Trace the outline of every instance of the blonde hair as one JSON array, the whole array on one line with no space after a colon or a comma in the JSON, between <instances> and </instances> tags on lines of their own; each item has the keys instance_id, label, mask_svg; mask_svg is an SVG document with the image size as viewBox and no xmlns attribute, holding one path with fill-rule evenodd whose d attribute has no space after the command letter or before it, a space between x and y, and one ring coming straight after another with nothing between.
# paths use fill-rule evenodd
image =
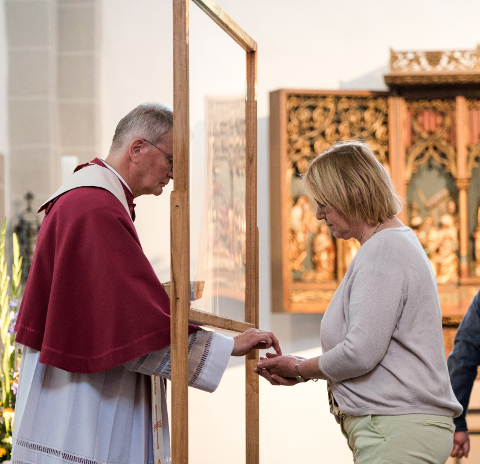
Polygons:
<instances>
[{"instance_id":1,"label":"blonde hair","mask_svg":"<svg viewBox=\"0 0 480 464\"><path fill-rule=\"evenodd\" d=\"M384 167L377 161L373 152L365 143L357 141L350 141L338 143L315 158L310 165L305 176L305 189L319 203L333 206L350 222L357 222L362 221L372 226L379 222L383 222L397 214L402 210L402 202L400 198L395 192L390 178Z\"/></svg>"}]
</instances>

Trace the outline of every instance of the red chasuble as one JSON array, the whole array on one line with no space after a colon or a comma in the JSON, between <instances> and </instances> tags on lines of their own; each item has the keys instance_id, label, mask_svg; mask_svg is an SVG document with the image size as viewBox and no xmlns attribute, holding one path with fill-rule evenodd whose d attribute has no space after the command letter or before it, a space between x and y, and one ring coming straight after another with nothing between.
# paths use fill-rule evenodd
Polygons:
<instances>
[{"instance_id":1,"label":"red chasuble","mask_svg":"<svg viewBox=\"0 0 480 464\"><path fill-rule=\"evenodd\" d=\"M122 203L109 191L96 187L81 187L64 193L49 204L39 233L35 254L22 301L15 329L17 342L40 351L40 362L74 373L98 373L170 345L170 300L143 251L131 219ZM133 195L126 189L128 203L133 205ZM190 324L189 334L199 328Z\"/></svg>"}]
</instances>

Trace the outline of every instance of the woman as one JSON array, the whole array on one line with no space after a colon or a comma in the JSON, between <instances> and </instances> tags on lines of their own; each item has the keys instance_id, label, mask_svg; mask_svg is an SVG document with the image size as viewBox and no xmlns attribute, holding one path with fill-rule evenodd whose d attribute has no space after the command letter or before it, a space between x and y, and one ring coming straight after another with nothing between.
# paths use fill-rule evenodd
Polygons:
<instances>
[{"instance_id":1,"label":"woman","mask_svg":"<svg viewBox=\"0 0 480 464\"><path fill-rule=\"evenodd\" d=\"M324 220L336 239L356 238L361 246L336 292L323 318L321 328L322 356L308 359L289 356L268 355L260 360L256 371L275 385L292 385L312 379L327 379L331 407L352 450L356 464L397 463L444 463L453 449L453 419L463 411L453 393L449 380L442 334L441 313L436 283L430 264L414 232L394 216L401 210L401 203L386 172L367 145L359 142L338 143L315 159L306 173L306 189L317 203L317 220Z\"/></svg>"}]
</instances>

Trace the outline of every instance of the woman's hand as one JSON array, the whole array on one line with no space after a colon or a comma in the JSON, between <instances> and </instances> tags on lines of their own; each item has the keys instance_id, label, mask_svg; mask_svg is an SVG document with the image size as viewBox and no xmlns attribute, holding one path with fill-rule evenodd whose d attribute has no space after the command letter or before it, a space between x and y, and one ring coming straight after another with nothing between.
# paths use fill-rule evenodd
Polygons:
<instances>
[{"instance_id":1,"label":"woman's hand","mask_svg":"<svg viewBox=\"0 0 480 464\"><path fill-rule=\"evenodd\" d=\"M278 355L282 354L279 342L273 333L268 331L257 329L249 329L241 334L234 337L234 347L232 352L232 356L244 356L254 349L267 349L272 347Z\"/></svg>"},{"instance_id":2,"label":"woman's hand","mask_svg":"<svg viewBox=\"0 0 480 464\"><path fill-rule=\"evenodd\" d=\"M303 360L307 358L304 358L290 355L284 356L268 353L266 358L262 357L258 363L255 372L266 379L273 385L293 386L300 382L296 381L294 369L295 369L295 365L299 360Z\"/></svg>"}]
</instances>

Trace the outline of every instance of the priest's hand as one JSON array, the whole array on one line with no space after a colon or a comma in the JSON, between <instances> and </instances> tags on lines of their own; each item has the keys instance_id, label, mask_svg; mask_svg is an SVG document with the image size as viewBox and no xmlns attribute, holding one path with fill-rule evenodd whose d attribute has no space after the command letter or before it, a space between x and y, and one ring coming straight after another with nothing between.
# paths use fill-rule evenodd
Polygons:
<instances>
[{"instance_id":1,"label":"priest's hand","mask_svg":"<svg viewBox=\"0 0 480 464\"><path fill-rule=\"evenodd\" d=\"M277 354L281 355L281 348L278 340L272 332L252 328L239 335L234 337L234 347L232 352L232 356L244 356L254 349L264 349L273 348Z\"/></svg>"}]
</instances>

